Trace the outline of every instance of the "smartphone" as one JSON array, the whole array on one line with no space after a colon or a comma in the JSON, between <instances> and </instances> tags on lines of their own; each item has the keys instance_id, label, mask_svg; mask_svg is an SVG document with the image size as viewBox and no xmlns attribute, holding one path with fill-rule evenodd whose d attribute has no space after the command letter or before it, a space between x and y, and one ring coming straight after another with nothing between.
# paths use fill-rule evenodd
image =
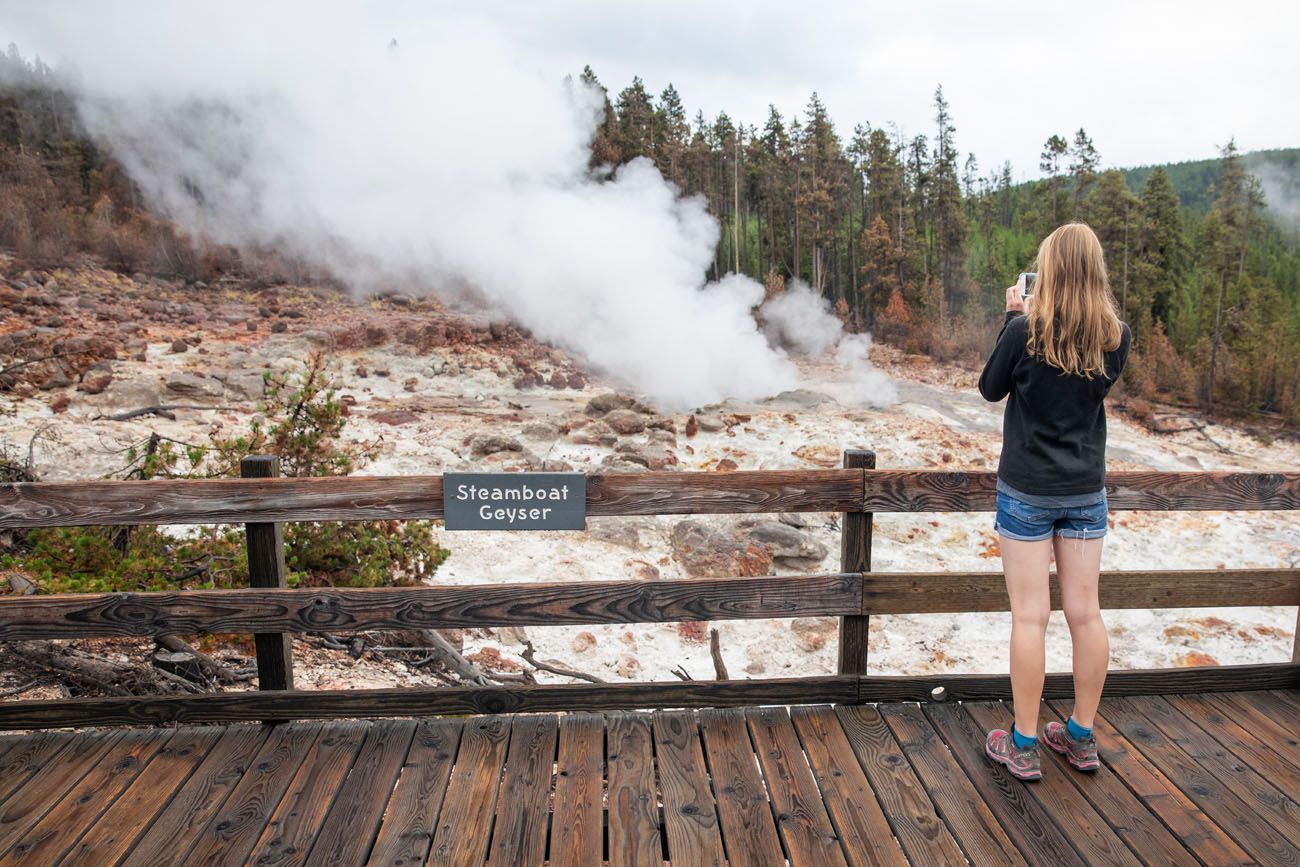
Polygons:
<instances>
[{"instance_id":1,"label":"smartphone","mask_svg":"<svg viewBox=\"0 0 1300 867\"><path fill-rule=\"evenodd\" d=\"M1017 283L1022 299L1028 298L1032 293L1036 282L1037 272L1021 272L1018 277Z\"/></svg>"}]
</instances>

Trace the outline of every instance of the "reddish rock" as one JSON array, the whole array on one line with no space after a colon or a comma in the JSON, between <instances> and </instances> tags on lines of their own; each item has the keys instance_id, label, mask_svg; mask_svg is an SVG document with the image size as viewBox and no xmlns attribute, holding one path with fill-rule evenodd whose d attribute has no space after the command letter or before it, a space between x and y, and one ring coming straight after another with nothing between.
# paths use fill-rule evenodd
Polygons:
<instances>
[{"instance_id":1,"label":"reddish rock","mask_svg":"<svg viewBox=\"0 0 1300 867\"><path fill-rule=\"evenodd\" d=\"M692 414L688 419L685 428L685 434L687 438L694 438L698 433L699 429L699 425L694 414Z\"/></svg>"},{"instance_id":2,"label":"reddish rock","mask_svg":"<svg viewBox=\"0 0 1300 867\"><path fill-rule=\"evenodd\" d=\"M629 409L615 409L606 413L603 420L615 432L625 435L638 433L646 430L646 420L641 414Z\"/></svg>"},{"instance_id":3,"label":"reddish rock","mask_svg":"<svg viewBox=\"0 0 1300 867\"><path fill-rule=\"evenodd\" d=\"M382 410L369 415L370 418L380 423L396 426L413 423L420 420L420 416L416 413L409 410Z\"/></svg>"},{"instance_id":4,"label":"reddish rock","mask_svg":"<svg viewBox=\"0 0 1300 867\"><path fill-rule=\"evenodd\" d=\"M717 472L733 472L738 470L738 465L734 460L727 458L723 458L718 461L714 469Z\"/></svg>"},{"instance_id":5,"label":"reddish rock","mask_svg":"<svg viewBox=\"0 0 1300 867\"><path fill-rule=\"evenodd\" d=\"M187 352L190 348L190 344L184 340L179 338L172 341L170 351L177 354Z\"/></svg>"},{"instance_id":6,"label":"reddish rock","mask_svg":"<svg viewBox=\"0 0 1300 867\"><path fill-rule=\"evenodd\" d=\"M688 519L679 523L670 534L670 543L674 556L682 565L690 578L754 577L769 574L773 561L771 551L762 545L734 537L712 529L698 520Z\"/></svg>"}]
</instances>

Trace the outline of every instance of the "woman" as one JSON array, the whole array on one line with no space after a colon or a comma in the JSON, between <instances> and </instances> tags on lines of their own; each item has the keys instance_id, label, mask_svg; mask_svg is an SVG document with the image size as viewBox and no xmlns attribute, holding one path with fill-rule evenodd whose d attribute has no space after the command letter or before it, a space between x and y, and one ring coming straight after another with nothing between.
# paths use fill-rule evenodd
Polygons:
<instances>
[{"instance_id":1,"label":"woman","mask_svg":"<svg viewBox=\"0 0 1300 867\"><path fill-rule=\"evenodd\" d=\"M988 735L985 752L1022 781L1041 778L1037 725L1045 668L1045 633L1050 611L1049 564L1054 554L1064 612L1072 639L1075 706L1067 724L1048 722L1041 737L1079 770L1095 770L1099 764L1092 728L1108 666L1110 646L1098 603L1098 577L1107 516L1104 466L1106 429L1103 401L1124 367L1130 344L1130 330L1118 317L1108 282L1102 247L1095 233L1082 222L1056 228L1042 243L1037 255L1038 279L1027 309L1016 286L1006 289L1006 319L978 384L983 398L996 402L1009 395L1004 417L1003 445L997 474L996 523L1012 614L1010 664L1015 720L1012 731L995 730Z\"/></svg>"}]
</instances>

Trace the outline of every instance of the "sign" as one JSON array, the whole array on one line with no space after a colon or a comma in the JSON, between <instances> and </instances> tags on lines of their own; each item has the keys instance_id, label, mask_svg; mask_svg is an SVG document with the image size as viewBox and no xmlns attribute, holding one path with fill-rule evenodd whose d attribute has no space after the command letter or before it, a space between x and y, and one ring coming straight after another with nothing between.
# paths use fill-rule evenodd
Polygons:
<instances>
[{"instance_id":1,"label":"sign","mask_svg":"<svg viewBox=\"0 0 1300 867\"><path fill-rule=\"evenodd\" d=\"M446 530L585 530L586 487L584 474L575 472L545 473L447 473L442 476Z\"/></svg>"}]
</instances>

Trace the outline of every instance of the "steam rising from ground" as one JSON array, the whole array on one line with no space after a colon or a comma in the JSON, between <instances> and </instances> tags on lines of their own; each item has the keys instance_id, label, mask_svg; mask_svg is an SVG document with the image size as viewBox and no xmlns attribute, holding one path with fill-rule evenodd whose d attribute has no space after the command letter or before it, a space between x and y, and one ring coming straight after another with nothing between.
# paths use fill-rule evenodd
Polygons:
<instances>
[{"instance_id":1,"label":"steam rising from ground","mask_svg":"<svg viewBox=\"0 0 1300 867\"><path fill-rule=\"evenodd\" d=\"M107 140L154 205L192 231L229 243L274 245L324 264L358 289L398 286L472 295L671 409L732 397L754 400L798 385L798 372L786 349L768 342L749 312L764 297L761 285L736 274L704 286L720 230L699 199L679 197L647 160L633 161L605 183L588 177L589 142L603 106L599 95L532 60L469 6L396 7L335 3L254 3L192 4L137 0L123 4L22 4L11 28L24 50L72 64L82 84L81 110L92 133ZM837 347L863 364L862 340L841 344L842 330L815 293L796 288L767 312L793 353L819 354ZM863 401L884 402L888 392L863 379Z\"/></svg>"}]
</instances>

